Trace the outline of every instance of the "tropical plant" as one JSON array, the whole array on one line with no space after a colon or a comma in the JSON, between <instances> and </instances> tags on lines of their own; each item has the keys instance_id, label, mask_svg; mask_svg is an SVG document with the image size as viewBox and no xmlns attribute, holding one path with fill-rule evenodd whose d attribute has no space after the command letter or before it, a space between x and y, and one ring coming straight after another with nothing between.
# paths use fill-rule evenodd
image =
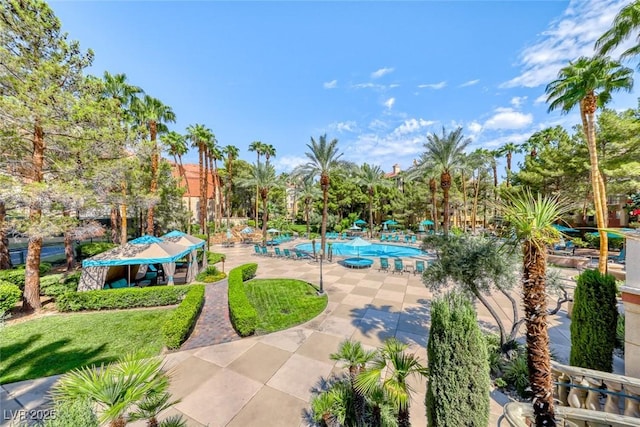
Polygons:
<instances>
[{"instance_id":1,"label":"tropical plant","mask_svg":"<svg viewBox=\"0 0 640 427\"><path fill-rule=\"evenodd\" d=\"M615 18L610 29L605 32L596 42L595 46L600 55L607 55L631 36L640 30L640 1L634 0L629 4L622 8ZM640 44L636 43L621 54L621 58L627 58L637 56L640 52ZM636 39L639 37L636 34Z\"/></svg>"},{"instance_id":2,"label":"tropical plant","mask_svg":"<svg viewBox=\"0 0 640 427\"><path fill-rule=\"evenodd\" d=\"M263 217L262 228L263 241L266 241L267 237L268 213L268 207L269 194L272 189L283 185L276 175L274 167L267 163L259 163L252 166L252 176L241 181L242 185L247 186L254 186L258 188L259 195L262 202Z\"/></svg>"},{"instance_id":3,"label":"tropical plant","mask_svg":"<svg viewBox=\"0 0 640 427\"><path fill-rule=\"evenodd\" d=\"M410 418L409 411L412 389L407 380L412 376L426 376L427 371L415 354L406 352L407 346L396 339L392 338L385 342L368 368L359 374L356 380L356 388L367 396L381 386L388 400L397 412L398 427L410 427Z\"/></svg>"},{"instance_id":4,"label":"tropical plant","mask_svg":"<svg viewBox=\"0 0 640 427\"><path fill-rule=\"evenodd\" d=\"M507 166L506 167L507 174L506 181L507 187L509 187L511 182L512 168L512 160L513 154L521 152L521 147L513 142L507 142L498 149L498 155L506 157Z\"/></svg>"},{"instance_id":5,"label":"tropical plant","mask_svg":"<svg viewBox=\"0 0 640 427\"><path fill-rule=\"evenodd\" d=\"M387 179L385 179L383 170L378 165L369 165L368 163L364 163L357 171L357 183L365 188L368 198L369 222L368 220L369 230L369 237L373 237L373 228L374 224L373 219L373 203L377 187L389 187L392 182Z\"/></svg>"},{"instance_id":6,"label":"tropical plant","mask_svg":"<svg viewBox=\"0 0 640 427\"><path fill-rule=\"evenodd\" d=\"M323 199L322 223L321 224L321 248L323 248L323 258L326 241L326 235L328 211L328 193L331 180L331 174L346 164L339 159L344 153L339 153L337 148L338 140L334 139L327 143L326 134L321 136L317 142L312 136L311 141L306 147L310 150L305 153L309 161L305 164L298 167L294 174L300 174L307 177L312 177L319 176L320 180L320 187L322 191Z\"/></svg>"},{"instance_id":7,"label":"tropical plant","mask_svg":"<svg viewBox=\"0 0 640 427\"><path fill-rule=\"evenodd\" d=\"M304 207L304 214L306 225L306 234L308 238L310 235L310 222L311 218L312 206L313 202L321 198L322 196L321 190L318 187L314 181L313 177L308 177L301 180L301 185L299 191L298 190L299 197Z\"/></svg>"},{"instance_id":8,"label":"tropical plant","mask_svg":"<svg viewBox=\"0 0 640 427\"><path fill-rule=\"evenodd\" d=\"M175 131L171 131L161 136L161 142L165 145L166 151L174 158L174 162L178 169L182 185L188 189L188 182L185 169L182 162L182 156L188 153L188 148L185 136Z\"/></svg>"},{"instance_id":9,"label":"tropical plant","mask_svg":"<svg viewBox=\"0 0 640 427\"><path fill-rule=\"evenodd\" d=\"M222 159L223 157L221 149L217 145L217 140L214 134L212 132L212 137L207 143L207 151L209 158L209 163L213 165L212 174L212 183L213 187L212 194L212 198L214 202L214 223L216 231L221 225L221 219L222 203L221 196L222 196L220 175L219 174L217 165L217 161Z\"/></svg>"},{"instance_id":10,"label":"tropical plant","mask_svg":"<svg viewBox=\"0 0 640 427\"><path fill-rule=\"evenodd\" d=\"M546 90L549 111L560 109L565 114L572 110L575 106L579 105L583 128L589 152L589 157L591 168L591 178L594 200L596 221L600 236L599 271L605 273L608 251L607 231L606 233L608 211L605 184L599 165L596 137L596 130L595 113L597 108L605 105L611 98L611 93L622 90L630 90L633 84L633 70L623 66L618 62L605 57L598 57L592 58L580 57L559 71L558 78L547 85Z\"/></svg>"},{"instance_id":11,"label":"tropical plant","mask_svg":"<svg viewBox=\"0 0 640 427\"><path fill-rule=\"evenodd\" d=\"M251 152L256 152L257 160L256 164L259 164L261 155L265 152L266 145L260 141L253 141L249 146L248 150ZM259 191L256 186L255 209L255 226L258 227L258 211L259 195Z\"/></svg>"},{"instance_id":12,"label":"tropical plant","mask_svg":"<svg viewBox=\"0 0 640 427\"><path fill-rule=\"evenodd\" d=\"M178 400L171 401L171 394L166 391L158 392L154 391L145 395L143 399L136 404L136 410L129 414L129 420L134 421L143 420L147 420L147 427L158 427L159 423L157 417L163 411L178 403L180 401Z\"/></svg>"},{"instance_id":13,"label":"tropical plant","mask_svg":"<svg viewBox=\"0 0 640 427\"><path fill-rule=\"evenodd\" d=\"M230 217L232 214L232 206L233 180L233 163L239 155L239 150L236 146L228 145L223 148L222 152L227 156L225 161L227 185L226 200L227 205L226 209L227 217L227 228L231 227L230 226Z\"/></svg>"},{"instance_id":14,"label":"tropical plant","mask_svg":"<svg viewBox=\"0 0 640 427\"><path fill-rule=\"evenodd\" d=\"M441 171L440 180L440 186L443 191L443 211L444 215L443 222L443 231L445 235L449 232L450 217L449 192L452 182L451 172L465 149L472 141L468 138L464 139L461 126L448 134L443 126L442 135L434 133L427 135L427 141L424 145L426 155L436 167Z\"/></svg>"},{"instance_id":15,"label":"tropical plant","mask_svg":"<svg viewBox=\"0 0 640 427\"><path fill-rule=\"evenodd\" d=\"M489 365L485 340L479 328L476 313L470 301L461 294L452 293L433 301L431 308L431 324L427 346L429 377L426 399L428 426L487 426L489 421Z\"/></svg>"},{"instance_id":16,"label":"tropical plant","mask_svg":"<svg viewBox=\"0 0 640 427\"><path fill-rule=\"evenodd\" d=\"M503 206L504 217L515 241L522 243L523 265L523 272L522 276L524 315L526 327L527 359L536 427L555 426L553 395L553 386L550 362L551 362L547 321L547 299L546 284L547 246L559 239L561 233L552 225L569 211L569 206L556 198L539 195L535 196L529 191L517 194L505 194L506 201Z\"/></svg>"},{"instance_id":17,"label":"tropical plant","mask_svg":"<svg viewBox=\"0 0 640 427\"><path fill-rule=\"evenodd\" d=\"M207 213L207 185L209 177L205 170L205 158L207 145L207 141L211 139L212 135L212 131L201 124L187 126L188 139L192 142L192 147L197 148L199 157L199 221L200 229L205 233L208 214Z\"/></svg>"}]
</instances>

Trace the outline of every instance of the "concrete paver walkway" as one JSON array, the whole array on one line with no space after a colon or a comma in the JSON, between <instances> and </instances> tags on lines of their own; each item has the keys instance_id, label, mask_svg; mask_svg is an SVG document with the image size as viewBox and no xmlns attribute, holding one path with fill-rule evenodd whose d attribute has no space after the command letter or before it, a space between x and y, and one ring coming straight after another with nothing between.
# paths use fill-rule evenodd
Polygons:
<instances>
[{"instance_id":1,"label":"concrete paver walkway","mask_svg":"<svg viewBox=\"0 0 640 427\"><path fill-rule=\"evenodd\" d=\"M307 415L312 390L317 388L321 379L342 371L339 364L330 360L329 355L336 351L341 341L348 338L360 341L371 350L393 335L409 345L409 349L425 363L429 321L429 305L433 294L422 284L420 276L380 272L375 268L360 270L349 269L335 263L324 263L324 286L329 296L328 308L321 315L307 323L284 331L211 345L208 340L233 340L231 335L216 330L229 320L226 305L226 282L207 287L207 303L193 335L182 350L165 355L165 361L173 376L171 388L174 398L182 399L168 414L180 413L187 418L189 426L199 427L308 426ZM253 246L238 246L234 248L215 248L227 255L227 269L249 262L258 262L258 278L295 277L316 284L319 280L319 264L312 262L251 256ZM35 408L42 405L44 392L52 385L54 379L43 379L2 386L2 407L20 407ZM569 343L568 321L565 312L550 318L550 333L554 351L563 363L567 363ZM427 385L424 380L412 379L411 384L415 391L411 404L411 420L414 427L426 426L424 399ZM500 392L492 392L490 425L495 425L506 399ZM493 325L493 320L482 306L478 306L478 316L482 325ZM493 300L505 309L501 314L507 318L508 301L503 295L495 294ZM228 318L222 319L215 311Z\"/></svg>"}]
</instances>

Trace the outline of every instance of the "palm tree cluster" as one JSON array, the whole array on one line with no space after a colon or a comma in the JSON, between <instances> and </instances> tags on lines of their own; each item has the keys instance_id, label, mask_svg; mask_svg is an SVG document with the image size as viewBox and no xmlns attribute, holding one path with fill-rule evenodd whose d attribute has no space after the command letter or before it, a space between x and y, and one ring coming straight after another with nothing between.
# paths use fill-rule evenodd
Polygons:
<instances>
[{"instance_id":1,"label":"palm tree cluster","mask_svg":"<svg viewBox=\"0 0 640 427\"><path fill-rule=\"evenodd\" d=\"M388 339L382 347L374 351L364 350L360 342L347 340L341 343L337 353L331 354L331 359L342 362L348 372L346 376L333 379L326 388L313 398L311 405L314 420L330 427L368 426L375 427L410 427L409 409L412 389L407 380L413 376L426 376L426 370L415 355L407 352L407 346L395 339Z\"/></svg>"}]
</instances>

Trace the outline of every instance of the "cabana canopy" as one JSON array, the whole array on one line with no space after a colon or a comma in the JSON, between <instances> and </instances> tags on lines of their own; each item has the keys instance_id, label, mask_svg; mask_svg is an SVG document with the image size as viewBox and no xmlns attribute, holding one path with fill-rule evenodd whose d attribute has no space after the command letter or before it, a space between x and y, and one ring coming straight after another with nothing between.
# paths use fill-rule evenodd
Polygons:
<instances>
[{"instance_id":1,"label":"cabana canopy","mask_svg":"<svg viewBox=\"0 0 640 427\"><path fill-rule=\"evenodd\" d=\"M184 233L180 231L174 230L162 236L163 240L192 248L192 249L196 249L204 246L206 242L203 240L194 236Z\"/></svg>"}]
</instances>

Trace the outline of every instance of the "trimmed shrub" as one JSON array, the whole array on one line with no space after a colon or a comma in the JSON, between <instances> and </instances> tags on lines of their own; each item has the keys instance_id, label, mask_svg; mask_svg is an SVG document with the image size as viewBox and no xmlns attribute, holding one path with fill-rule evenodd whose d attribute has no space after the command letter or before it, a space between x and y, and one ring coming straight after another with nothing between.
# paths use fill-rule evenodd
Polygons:
<instances>
[{"instance_id":1,"label":"trimmed shrub","mask_svg":"<svg viewBox=\"0 0 640 427\"><path fill-rule=\"evenodd\" d=\"M0 270L0 281L3 281L11 283L17 286L21 289L24 289L25 283L25 267L26 266L22 265L13 269L5 270ZM50 272L53 266L49 263L41 263L39 266L39 274L41 277Z\"/></svg>"},{"instance_id":2,"label":"trimmed shrub","mask_svg":"<svg viewBox=\"0 0 640 427\"><path fill-rule=\"evenodd\" d=\"M207 260L209 264L214 264L218 263L222 261L223 263L226 259L226 255L221 253L207 252Z\"/></svg>"},{"instance_id":3,"label":"trimmed shrub","mask_svg":"<svg viewBox=\"0 0 640 427\"><path fill-rule=\"evenodd\" d=\"M162 328L162 332L165 344L169 349L177 349L186 339L193 327L197 319L204 302L205 287L202 285L192 285L180 305L174 311L171 316L164 324Z\"/></svg>"},{"instance_id":4,"label":"trimmed shrub","mask_svg":"<svg viewBox=\"0 0 640 427\"><path fill-rule=\"evenodd\" d=\"M82 292L69 292L58 296L56 302L56 306L59 311L103 310L116 309L124 309L142 307L149 307L171 305L177 304L181 302L182 298L189 290L190 286L161 286L161 287L131 288L86 291Z\"/></svg>"},{"instance_id":5,"label":"trimmed shrub","mask_svg":"<svg viewBox=\"0 0 640 427\"><path fill-rule=\"evenodd\" d=\"M40 283L40 294L46 296L57 297L62 294L76 291L80 278L81 272L76 272L68 275L60 274L49 275L42 277Z\"/></svg>"},{"instance_id":6,"label":"trimmed shrub","mask_svg":"<svg viewBox=\"0 0 640 427\"><path fill-rule=\"evenodd\" d=\"M193 233L195 234L191 234L195 237L205 241L206 243L207 239L207 235L205 234L199 234Z\"/></svg>"},{"instance_id":7,"label":"trimmed shrub","mask_svg":"<svg viewBox=\"0 0 640 427\"><path fill-rule=\"evenodd\" d=\"M452 293L434 301L431 308L431 328L427 347L429 378L426 399L428 425L432 427L465 426L487 426L489 422L489 407L490 403L489 390L490 381L487 351L485 340L479 328L473 306L463 295Z\"/></svg>"},{"instance_id":8,"label":"trimmed shrub","mask_svg":"<svg viewBox=\"0 0 640 427\"><path fill-rule=\"evenodd\" d=\"M200 282L210 283L218 281L226 277L225 273L221 272L214 266L208 266L207 269L201 272L196 276L196 280Z\"/></svg>"},{"instance_id":9,"label":"trimmed shrub","mask_svg":"<svg viewBox=\"0 0 640 427\"><path fill-rule=\"evenodd\" d=\"M13 284L5 282L0 281L0 314L10 311L21 298L22 292L19 287Z\"/></svg>"},{"instance_id":10,"label":"trimmed shrub","mask_svg":"<svg viewBox=\"0 0 640 427\"><path fill-rule=\"evenodd\" d=\"M83 243L77 246L76 250L81 258L86 258L91 257L104 252L117 246L116 244L109 242L91 242L89 243Z\"/></svg>"},{"instance_id":11,"label":"trimmed shrub","mask_svg":"<svg viewBox=\"0 0 640 427\"><path fill-rule=\"evenodd\" d=\"M249 280L255 277L256 275L257 270L258 266L257 263L249 263L238 267L242 269L242 280L245 281Z\"/></svg>"},{"instance_id":12,"label":"trimmed shrub","mask_svg":"<svg viewBox=\"0 0 640 427\"><path fill-rule=\"evenodd\" d=\"M244 277L248 277L252 270L251 278L257 269L257 264L246 264L235 268L229 272L228 287L228 295L230 319L234 327L240 336L247 336L254 333L257 325L258 319L256 310L251 304L246 294L243 283Z\"/></svg>"},{"instance_id":13,"label":"trimmed shrub","mask_svg":"<svg viewBox=\"0 0 640 427\"><path fill-rule=\"evenodd\" d=\"M100 424L96 415L93 411L93 404L87 399L79 398L77 399L56 402L50 417L45 420L41 425L43 427L67 427L72 426L95 427L99 427Z\"/></svg>"},{"instance_id":14,"label":"trimmed shrub","mask_svg":"<svg viewBox=\"0 0 640 427\"><path fill-rule=\"evenodd\" d=\"M618 315L616 297L616 281L613 275L603 275L597 270L587 270L578 276L576 288L574 294L574 303L570 328L571 340L570 365L607 372L612 372L613 364L613 351L616 345L616 332Z\"/></svg>"}]
</instances>

